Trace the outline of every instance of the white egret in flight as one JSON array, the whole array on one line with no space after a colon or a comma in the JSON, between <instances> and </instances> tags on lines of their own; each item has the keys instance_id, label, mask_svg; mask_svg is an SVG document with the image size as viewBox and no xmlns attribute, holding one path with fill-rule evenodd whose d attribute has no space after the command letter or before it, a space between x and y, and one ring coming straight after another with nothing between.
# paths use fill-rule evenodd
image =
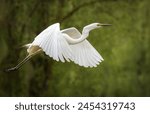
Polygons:
<instances>
[{"instance_id":1,"label":"white egret in flight","mask_svg":"<svg viewBox=\"0 0 150 114\"><path fill-rule=\"evenodd\" d=\"M15 70L19 68L25 63L32 57L37 54L43 52L50 57L52 57L54 60L63 62L68 61L68 62L72 61L77 64L81 66L88 67L95 67L101 62L104 60L102 57L96 50L88 41L86 38L89 36L89 32L94 29L99 28L103 26L108 26L112 24L91 23L93 24L88 25L83 28L82 35L75 27L67 28L69 29L60 30L60 25L59 23L55 23L47 28L43 31L37 36L35 38L33 42L25 45L25 47L27 47L28 56L21 62L16 66L7 70L7 71L11 71Z\"/></svg>"}]
</instances>

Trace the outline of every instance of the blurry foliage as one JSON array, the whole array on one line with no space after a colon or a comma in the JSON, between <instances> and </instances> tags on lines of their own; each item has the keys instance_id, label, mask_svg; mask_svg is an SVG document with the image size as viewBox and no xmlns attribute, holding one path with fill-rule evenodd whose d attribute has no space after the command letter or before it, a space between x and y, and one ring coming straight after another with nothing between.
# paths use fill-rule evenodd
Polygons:
<instances>
[{"instance_id":1,"label":"blurry foliage","mask_svg":"<svg viewBox=\"0 0 150 114\"><path fill-rule=\"evenodd\" d=\"M150 50L150 13L149 0L101 0L28 0L24 1L20 0L1 0L0 7L0 80L0 96L150 96ZM93 22L109 23L113 25L113 26L92 31L88 39L94 47L98 50L105 60L96 68L83 68L71 62L69 63L63 63L54 61L43 53L34 57L29 61L20 69L18 71L7 73L3 72L3 69L16 65L20 61L27 55L26 50L19 48L20 46L33 41L34 37L47 27L56 22L61 22L61 28L64 29L73 26L77 28L81 31L84 26Z\"/></svg>"}]
</instances>

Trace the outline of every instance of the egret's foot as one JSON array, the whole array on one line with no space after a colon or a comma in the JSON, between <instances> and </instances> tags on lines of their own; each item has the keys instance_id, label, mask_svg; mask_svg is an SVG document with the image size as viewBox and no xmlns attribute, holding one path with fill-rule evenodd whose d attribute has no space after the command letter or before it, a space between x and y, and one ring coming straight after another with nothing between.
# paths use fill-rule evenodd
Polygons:
<instances>
[{"instance_id":1,"label":"egret's foot","mask_svg":"<svg viewBox=\"0 0 150 114\"><path fill-rule=\"evenodd\" d=\"M5 69L5 72L9 72L17 70L17 68L15 67L9 69Z\"/></svg>"}]
</instances>

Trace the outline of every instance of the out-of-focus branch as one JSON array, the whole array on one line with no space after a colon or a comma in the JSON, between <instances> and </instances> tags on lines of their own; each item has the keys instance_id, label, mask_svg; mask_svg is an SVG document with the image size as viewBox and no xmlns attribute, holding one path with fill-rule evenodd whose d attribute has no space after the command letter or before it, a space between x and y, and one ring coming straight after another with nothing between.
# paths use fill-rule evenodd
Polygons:
<instances>
[{"instance_id":1,"label":"out-of-focus branch","mask_svg":"<svg viewBox=\"0 0 150 114\"><path fill-rule=\"evenodd\" d=\"M27 21L25 22L28 22L30 18L31 20L32 17L39 5L39 1L37 0L35 4L31 10L28 16L29 17ZM26 23L23 23L21 28L20 35L21 38L21 35L23 35L25 31L26 25Z\"/></svg>"},{"instance_id":2,"label":"out-of-focus branch","mask_svg":"<svg viewBox=\"0 0 150 114\"><path fill-rule=\"evenodd\" d=\"M59 22L63 22L65 20L70 17L80 9L87 6L92 5L101 1L97 0L94 0L96 1L92 1L84 3L76 7L71 11L59 20Z\"/></svg>"}]
</instances>

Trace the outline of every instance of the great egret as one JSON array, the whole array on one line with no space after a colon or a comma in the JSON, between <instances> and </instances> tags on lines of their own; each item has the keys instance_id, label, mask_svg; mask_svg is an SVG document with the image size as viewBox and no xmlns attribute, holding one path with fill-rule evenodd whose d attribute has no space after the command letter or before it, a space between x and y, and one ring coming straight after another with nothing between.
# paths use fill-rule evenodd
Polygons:
<instances>
[{"instance_id":1,"label":"great egret","mask_svg":"<svg viewBox=\"0 0 150 114\"><path fill-rule=\"evenodd\" d=\"M108 26L112 24L108 24L94 23L88 25L83 28L82 35L75 27L67 28L69 29L60 30L60 25L59 23L55 23L47 28L43 31L37 36L35 38L33 42L25 45L25 47L27 47L28 56L21 62L16 66L7 70L7 71L11 71L15 70L19 68L32 57L37 54L41 52L45 52L46 54L47 55L51 57L55 60L58 61L65 62L65 60L69 62L72 61L77 64L81 66L88 67L95 67L101 62L104 60L102 57L90 43L85 39L89 36L89 32L94 29L99 28L103 26Z\"/></svg>"}]
</instances>

